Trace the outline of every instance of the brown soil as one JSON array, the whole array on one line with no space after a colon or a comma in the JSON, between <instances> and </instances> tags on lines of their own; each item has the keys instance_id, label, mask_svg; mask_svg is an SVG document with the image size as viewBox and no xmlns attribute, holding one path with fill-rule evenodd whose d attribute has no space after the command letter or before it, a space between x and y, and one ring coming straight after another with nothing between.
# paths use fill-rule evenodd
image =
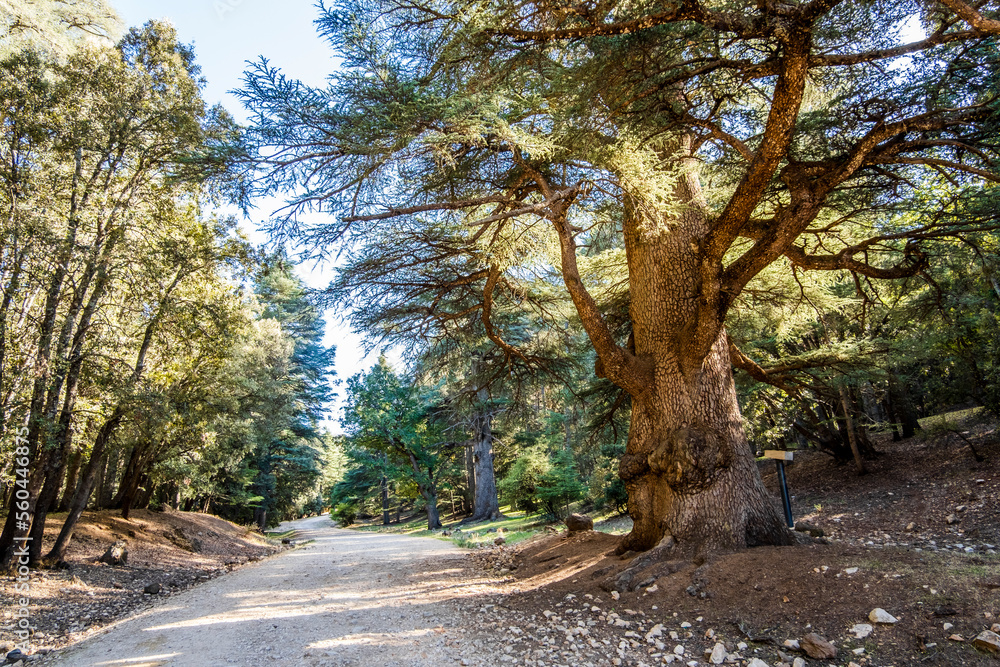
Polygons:
<instances>
[{"instance_id":1,"label":"brown soil","mask_svg":"<svg viewBox=\"0 0 1000 667\"><path fill-rule=\"evenodd\" d=\"M792 662L800 654L781 645L815 631L840 648L834 664L883 665L997 665L998 661L972 648L971 639L1000 621L1000 473L1000 451L994 423L975 423L966 434L985 461L977 462L962 438L918 437L900 443L880 442L881 457L869 463L870 474L858 476L851 465L838 465L821 453L800 453L787 471L795 517L823 530L823 538L802 537L803 544L790 547L767 547L716 556L704 562L658 560L632 578L632 591L615 578L633 562L612 555L617 537L599 532L549 536L518 546L515 555L496 556L504 570L514 566L509 584L514 592L502 602L516 618L563 606L570 595L631 614L646 630L657 622L689 639L685 655L701 657L720 640L731 651L746 641L745 658L758 657L770 665ZM878 625L867 639L858 639L849 631L855 624L868 623L869 612L879 606L900 620L896 625ZM632 640L621 664L659 663L659 652L641 637ZM778 495L773 462L761 463L767 485Z\"/></svg>"},{"instance_id":2,"label":"brown soil","mask_svg":"<svg viewBox=\"0 0 1000 667\"><path fill-rule=\"evenodd\" d=\"M151 606L156 599L162 599L248 562L256 561L281 549L259 534L211 515L170 511L160 513L133 510L127 522L113 511L87 512L81 518L65 557L70 569L39 570L32 573L30 582L31 621L36 629L32 644L42 652L76 642L118 619ZM13 577L5 577L0 583L0 598L4 602L3 625L7 631L12 627L15 595ZM111 566L96 561L116 540L126 540L128 557L126 566ZM43 554L48 550L61 528L65 515L50 515L47 521ZM3 636L5 652L14 647L11 634L5 630ZM144 593L145 586L159 583L162 591L155 595Z\"/></svg>"},{"instance_id":3,"label":"brown soil","mask_svg":"<svg viewBox=\"0 0 1000 667\"><path fill-rule=\"evenodd\" d=\"M815 631L838 647L836 659L806 664L873 667L924 665L999 665L1000 660L973 649L971 639L1000 620L1000 450L995 423L980 421L962 424L963 433L985 460L977 461L963 436L936 433L897 443L879 440L880 458L868 462L870 472L865 477L819 453L799 453L787 472L796 520L823 530L823 536L792 547L762 548L715 556L705 562L671 561L669 555L636 573L628 587L616 578L635 561L612 556L618 537L601 532L548 535L514 547L493 547L472 552L468 564L493 574L491 586L468 568L453 569L457 577L476 583L476 596L459 596L454 626L470 633L453 647L475 648L459 655L465 664L545 666L709 664L705 652L721 642L735 664L746 666L755 657L774 667L804 656L783 644ZM205 514L136 512L128 523L108 511L86 515L68 557L73 569L32 574L34 645L42 649L64 646L184 588L275 551L277 547L245 529ZM850 630L879 606L900 620L894 625L877 625L869 637L858 640ZM94 562L115 539L127 539L130 551L128 567L111 567ZM1 582L6 603L4 625L10 629L12 580ZM773 462L761 463L765 482L778 496ZM143 587L156 581L165 591L155 596L143 594ZM627 528L627 517L597 528ZM316 664L355 664L326 657ZM415 658L397 664L422 664Z\"/></svg>"}]
</instances>

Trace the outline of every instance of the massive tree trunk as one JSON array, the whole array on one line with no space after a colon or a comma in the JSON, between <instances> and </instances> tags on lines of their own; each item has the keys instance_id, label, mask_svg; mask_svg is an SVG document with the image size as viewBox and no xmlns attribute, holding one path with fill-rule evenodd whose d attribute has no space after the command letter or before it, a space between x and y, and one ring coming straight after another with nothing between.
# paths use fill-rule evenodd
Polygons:
<instances>
[{"instance_id":1,"label":"massive tree trunk","mask_svg":"<svg viewBox=\"0 0 1000 667\"><path fill-rule=\"evenodd\" d=\"M621 461L619 473L629 493L628 510L634 522L633 530L623 541L620 550L647 550L668 535L695 548L709 550L791 542L774 502L765 489L744 432L730 367L726 335L723 331L694 379L686 377L675 362L676 356L664 354L665 360L657 365L654 386L642 396L633 398L632 420L626 452ZM637 350L642 343L637 335Z\"/></svg>"},{"instance_id":2,"label":"massive tree trunk","mask_svg":"<svg viewBox=\"0 0 1000 667\"><path fill-rule=\"evenodd\" d=\"M563 278L599 357L597 373L609 378L632 395L632 415L626 454L621 458L619 474L629 493L628 509L635 525L618 547L619 552L648 550L668 536L688 551L708 551L768 544L792 543L777 506L764 487L744 431L733 380L729 343L722 321L732 298L721 290L722 263L706 260L711 227L700 204L702 200L696 174L690 172L679 175L676 192L681 211L668 216L657 213L646 203L628 201L623 222L630 289L630 313L635 349L620 347L605 324L596 303L584 287L577 266L574 233L563 216L555 215L554 224L560 238Z\"/></svg>"},{"instance_id":3,"label":"massive tree trunk","mask_svg":"<svg viewBox=\"0 0 1000 667\"><path fill-rule=\"evenodd\" d=\"M428 530L434 530L442 528L437 505L438 500L436 492L432 491L428 491L424 495L426 503L426 512L428 524Z\"/></svg>"}]
</instances>

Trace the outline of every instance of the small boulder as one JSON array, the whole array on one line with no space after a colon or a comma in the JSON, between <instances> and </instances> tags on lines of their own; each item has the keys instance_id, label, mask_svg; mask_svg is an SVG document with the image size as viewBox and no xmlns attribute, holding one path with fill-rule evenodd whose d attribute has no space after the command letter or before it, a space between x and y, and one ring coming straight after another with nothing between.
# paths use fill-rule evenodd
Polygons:
<instances>
[{"instance_id":1,"label":"small boulder","mask_svg":"<svg viewBox=\"0 0 1000 667\"><path fill-rule=\"evenodd\" d=\"M128 555L127 544L124 540L118 540L106 550L106 552L99 558L99 562L103 562L114 566L126 564Z\"/></svg>"},{"instance_id":2,"label":"small boulder","mask_svg":"<svg viewBox=\"0 0 1000 667\"><path fill-rule=\"evenodd\" d=\"M809 633L800 640L800 647L809 657L818 660L826 660L835 658L837 654L837 648L831 643L821 636L815 633Z\"/></svg>"},{"instance_id":3,"label":"small boulder","mask_svg":"<svg viewBox=\"0 0 1000 667\"><path fill-rule=\"evenodd\" d=\"M894 624L898 622L898 619L891 615L885 610L881 608L874 608L869 615L869 620L874 623L887 624Z\"/></svg>"},{"instance_id":4,"label":"small boulder","mask_svg":"<svg viewBox=\"0 0 1000 667\"><path fill-rule=\"evenodd\" d=\"M584 515L573 513L568 516L565 521L569 533L579 532L593 530L594 521L591 517Z\"/></svg>"},{"instance_id":5,"label":"small boulder","mask_svg":"<svg viewBox=\"0 0 1000 667\"><path fill-rule=\"evenodd\" d=\"M857 639L863 639L869 636L874 629L872 625L866 623L856 624L850 629Z\"/></svg>"},{"instance_id":6,"label":"small boulder","mask_svg":"<svg viewBox=\"0 0 1000 667\"><path fill-rule=\"evenodd\" d=\"M949 514L946 518L945 520L948 525L953 525L959 522L959 518L954 514Z\"/></svg>"},{"instance_id":7,"label":"small boulder","mask_svg":"<svg viewBox=\"0 0 1000 667\"><path fill-rule=\"evenodd\" d=\"M716 643L710 655L709 659L711 663L716 665L723 664L728 654L723 643Z\"/></svg>"},{"instance_id":8,"label":"small boulder","mask_svg":"<svg viewBox=\"0 0 1000 667\"><path fill-rule=\"evenodd\" d=\"M495 537L494 544L497 545L502 545L506 543L506 539L504 537L500 536L496 538Z\"/></svg>"},{"instance_id":9,"label":"small boulder","mask_svg":"<svg viewBox=\"0 0 1000 667\"><path fill-rule=\"evenodd\" d=\"M757 658L753 658L748 664L747 667L771 667L767 663Z\"/></svg>"},{"instance_id":10,"label":"small boulder","mask_svg":"<svg viewBox=\"0 0 1000 667\"><path fill-rule=\"evenodd\" d=\"M983 630L973 641L973 645L978 649L994 655L1000 655L1000 635L990 630Z\"/></svg>"},{"instance_id":11,"label":"small boulder","mask_svg":"<svg viewBox=\"0 0 1000 667\"><path fill-rule=\"evenodd\" d=\"M6 654L4 665L13 664L19 661L26 659L28 656L19 649L15 649Z\"/></svg>"},{"instance_id":12,"label":"small boulder","mask_svg":"<svg viewBox=\"0 0 1000 667\"><path fill-rule=\"evenodd\" d=\"M161 584L153 582L155 583L148 584L144 589L144 593L148 594L153 595L159 594L161 590Z\"/></svg>"}]
</instances>

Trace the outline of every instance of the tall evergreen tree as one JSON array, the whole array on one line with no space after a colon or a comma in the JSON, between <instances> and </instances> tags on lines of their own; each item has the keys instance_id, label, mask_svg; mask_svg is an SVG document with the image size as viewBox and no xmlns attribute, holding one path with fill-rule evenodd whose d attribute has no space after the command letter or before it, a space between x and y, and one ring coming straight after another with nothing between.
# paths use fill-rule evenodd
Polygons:
<instances>
[{"instance_id":1,"label":"tall evergreen tree","mask_svg":"<svg viewBox=\"0 0 1000 667\"><path fill-rule=\"evenodd\" d=\"M290 512L297 496L311 489L320 472L323 434L318 429L332 397L333 360L336 348L323 346L324 323L318 308L309 298L303 282L293 275L287 260L279 256L268 261L257 280L256 292L263 306L262 317L275 320L291 344L291 352L285 364L273 367L276 392L258 396L258 408L270 416L258 424L257 446L250 464L257 474L251 488L254 495L261 498L255 509L253 519L262 530Z\"/></svg>"},{"instance_id":2,"label":"tall evergreen tree","mask_svg":"<svg viewBox=\"0 0 1000 667\"><path fill-rule=\"evenodd\" d=\"M726 333L725 322L752 280L771 264L788 271L849 271L872 280L918 276L926 267L929 244L995 224L993 218L949 215L986 182L996 182L996 25L993 14L956 0L845 3L834 0L746 5L694 2L466 2L384 0L340 3L323 11L319 25L345 65L322 90L289 80L262 62L248 74L244 98L253 115L264 192L287 191L292 205L275 227L324 252L339 241L367 243L387 256L382 275L425 272L423 316L428 321L479 316L486 334L510 356L531 361L490 318L499 303L520 303L535 296L521 289L525 279L551 268L571 300L597 355L596 372L630 394L630 439L619 466L635 527L618 549L643 550L660 543L705 550L790 542L779 513L760 481L736 400L731 367L754 367ZM630 333L625 339L609 323L612 297L625 289ZM956 196L945 202L922 200L920 190L928 181L953 182ZM332 214L335 221L308 226L296 215L312 207ZM917 16L926 34L904 42L899 27ZM475 303L454 309L456 293L475 295ZM377 299L385 282L374 278L366 288ZM617 267L616 279L594 270L600 264ZM540 326L557 324L541 304Z\"/></svg>"}]
</instances>

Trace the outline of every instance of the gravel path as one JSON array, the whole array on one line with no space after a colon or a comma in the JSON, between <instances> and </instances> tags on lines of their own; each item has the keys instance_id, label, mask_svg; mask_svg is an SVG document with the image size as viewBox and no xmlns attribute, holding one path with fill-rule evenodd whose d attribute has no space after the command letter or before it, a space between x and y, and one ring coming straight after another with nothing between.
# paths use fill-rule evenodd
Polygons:
<instances>
[{"instance_id":1,"label":"gravel path","mask_svg":"<svg viewBox=\"0 0 1000 667\"><path fill-rule=\"evenodd\" d=\"M463 551L436 539L356 532L336 528L325 515L284 524L281 529L297 528L299 536L315 542L240 570L176 596L149 611L113 626L108 632L57 653L45 663L58 665L147 667L173 665L197 666L286 664L293 665L352 665L363 666L464 664L479 664L482 656L469 655L462 640L466 632L457 600L489 591L489 584L462 576Z\"/></svg>"}]
</instances>

